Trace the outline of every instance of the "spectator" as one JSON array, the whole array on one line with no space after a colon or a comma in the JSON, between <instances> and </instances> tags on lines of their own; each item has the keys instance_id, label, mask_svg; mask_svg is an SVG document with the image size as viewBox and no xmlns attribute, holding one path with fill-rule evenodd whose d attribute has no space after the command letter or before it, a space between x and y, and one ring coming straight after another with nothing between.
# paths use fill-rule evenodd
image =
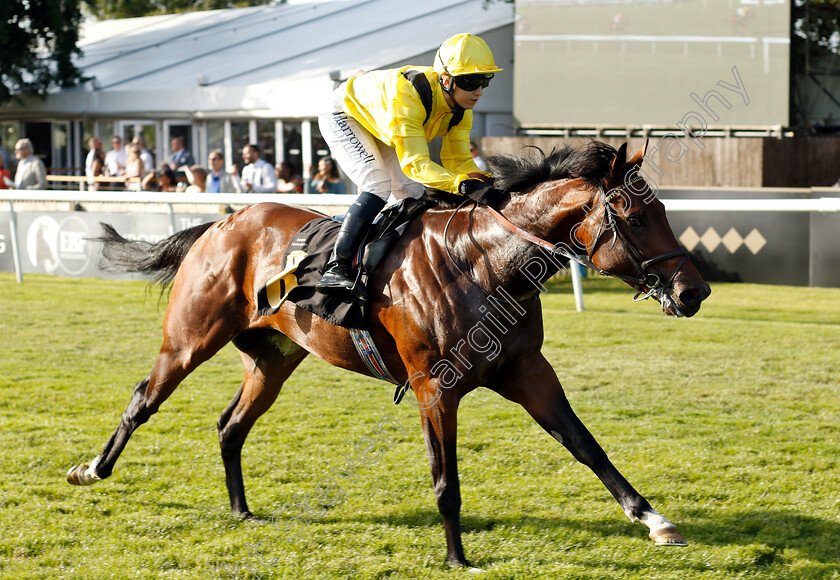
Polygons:
<instances>
[{"instance_id":1,"label":"spectator","mask_svg":"<svg viewBox=\"0 0 840 580\"><path fill-rule=\"evenodd\" d=\"M102 149L102 141L97 137L93 137L89 139L89 151L86 157L85 166L85 173L88 185L91 190L98 190L98 184L95 178L104 174L105 155Z\"/></svg>"},{"instance_id":2,"label":"spectator","mask_svg":"<svg viewBox=\"0 0 840 580\"><path fill-rule=\"evenodd\" d=\"M208 161L208 165L210 170L207 176L206 189L207 193L241 193L242 189L237 177L228 173L224 169L224 157L222 152L218 150L214 150L209 154Z\"/></svg>"},{"instance_id":3,"label":"spectator","mask_svg":"<svg viewBox=\"0 0 840 580\"><path fill-rule=\"evenodd\" d=\"M0 156L0 189L8 189L14 187L14 183L11 179L10 169L7 168L2 156Z\"/></svg>"},{"instance_id":4,"label":"spectator","mask_svg":"<svg viewBox=\"0 0 840 580\"><path fill-rule=\"evenodd\" d=\"M122 141L120 137L115 135L112 139L112 149L105 155L105 164L107 169L108 175L115 177L124 175L127 161L127 154L122 145Z\"/></svg>"},{"instance_id":5,"label":"spectator","mask_svg":"<svg viewBox=\"0 0 840 580\"><path fill-rule=\"evenodd\" d=\"M488 167L486 161L482 158L480 149L474 141L470 141L470 153L476 166L482 171L488 171Z\"/></svg>"},{"instance_id":6,"label":"spectator","mask_svg":"<svg viewBox=\"0 0 840 580\"><path fill-rule=\"evenodd\" d=\"M241 185L244 192L274 193L276 190L276 179L274 170L271 164L260 158L260 153L258 145L248 144L243 147L242 155L243 160L246 164L242 171Z\"/></svg>"},{"instance_id":7,"label":"spectator","mask_svg":"<svg viewBox=\"0 0 840 580\"><path fill-rule=\"evenodd\" d=\"M141 187L140 179L144 173L144 164L140 156L143 149L138 144L132 143L127 146L127 158L125 170L126 184L126 190L131 191L139 191Z\"/></svg>"},{"instance_id":8,"label":"spectator","mask_svg":"<svg viewBox=\"0 0 840 580\"><path fill-rule=\"evenodd\" d=\"M289 162L283 161L275 165L275 173L277 180L276 192L281 193L299 193L303 191L303 180L301 176L294 174L292 165Z\"/></svg>"},{"instance_id":9,"label":"spectator","mask_svg":"<svg viewBox=\"0 0 840 580\"><path fill-rule=\"evenodd\" d=\"M184 148L184 137L175 137L171 139L171 152L168 159L168 166L174 171L179 171L179 168L186 166L191 166L195 164L194 158L190 152Z\"/></svg>"},{"instance_id":10,"label":"spectator","mask_svg":"<svg viewBox=\"0 0 840 580\"><path fill-rule=\"evenodd\" d=\"M46 177L46 169L42 160L35 155L32 143L29 139L21 139L16 143L15 150L15 154L18 161L17 170L15 174L14 185L16 189L48 189L48 183Z\"/></svg>"},{"instance_id":11,"label":"spectator","mask_svg":"<svg viewBox=\"0 0 840 580\"><path fill-rule=\"evenodd\" d=\"M140 157L143 162L144 169L144 173L153 171L155 166L153 156L146 148L145 142L142 136L138 135L132 139L132 143L140 146L141 150Z\"/></svg>"},{"instance_id":12,"label":"spectator","mask_svg":"<svg viewBox=\"0 0 840 580\"><path fill-rule=\"evenodd\" d=\"M324 157L319 160L318 167L318 171L310 181L309 193L327 193L346 194L346 186L339 176L338 169L334 161L331 157Z\"/></svg>"},{"instance_id":13,"label":"spectator","mask_svg":"<svg viewBox=\"0 0 840 580\"><path fill-rule=\"evenodd\" d=\"M145 191L168 192L173 192L177 191L177 181L175 173L167 165L163 164L159 172L152 171L146 174L141 183L141 189Z\"/></svg>"},{"instance_id":14,"label":"spectator","mask_svg":"<svg viewBox=\"0 0 840 580\"><path fill-rule=\"evenodd\" d=\"M208 173L206 169L198 165L194 165L192 166L184 166L179 169L185 173L185 174L189 184L183 191L186 193L202 193L206 192L206 182Z\"/></svg>"}]
</instances>

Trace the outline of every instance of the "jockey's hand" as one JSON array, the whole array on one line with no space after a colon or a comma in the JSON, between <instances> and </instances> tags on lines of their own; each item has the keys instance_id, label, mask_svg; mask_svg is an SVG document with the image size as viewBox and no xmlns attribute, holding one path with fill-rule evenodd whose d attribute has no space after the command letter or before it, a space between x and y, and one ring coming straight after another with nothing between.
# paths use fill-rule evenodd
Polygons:
<instances>
[{"instance_id":1,"label":"jockey's hand","mask_svg":"<svg viewBox=\"0 0 840 580\"><path fill-rule=\"evenodd\" d=\"M478 179L468 179L461 182L459 186L459 193L469 197L482 205L488 205L492 206L499 203L504 196L504 192L493 187L492 184Z\"/></svg>"}]
</instances>

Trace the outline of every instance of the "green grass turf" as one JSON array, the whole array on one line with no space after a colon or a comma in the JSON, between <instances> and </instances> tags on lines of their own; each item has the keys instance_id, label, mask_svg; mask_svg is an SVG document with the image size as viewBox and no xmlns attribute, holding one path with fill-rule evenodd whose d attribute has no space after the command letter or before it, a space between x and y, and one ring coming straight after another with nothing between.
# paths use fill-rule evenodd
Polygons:
<instances>
[{"instance_id":1,"label":"green grass turf","mask_svg":"<svg viewBox=\"0 0 840 580\"><path fill-rule=\"evenodd\" d=\"M0 274L0 474L0 578L228 578L219 565L245 562L254 544L271 567L251 559L262 578L372 578L769 579L840 578L840 421L840 290L718 284L696 318L679 320L663 317L654 302L631 303L632 290L606 279L585 280L587 312L575 313L569 282L556 283L543 298L546 337L544 352L559 374L573 407L631 483L683 531L690 544L687 548L656 548L642 525L630 523L598 479L536 425L522 409L483 389L466 397L461 406L458 442L465 552L483 574L448 569L443 563L445 546L416 409L409 404L391 405L392 389L383 383L338 370L311 356L288 381L275 406L256 424L244 448L245 481L251 510L266 519L296 493L312 492L318 479L343 466L345 453L387 413L408 429L376 464L358 467L358 482L343 482L344 497L291 545L275 527L238 521L230 515L214 421L238 388L242 375L240 359L230 345L189 377L150 421L135 433L109 479L87 489L66 484L66 469L99 453L128 402L132 385L148 374L159 347L164 306L138 282L28 276L20 286L10 274Z\"/></svg>"}]
</instances>

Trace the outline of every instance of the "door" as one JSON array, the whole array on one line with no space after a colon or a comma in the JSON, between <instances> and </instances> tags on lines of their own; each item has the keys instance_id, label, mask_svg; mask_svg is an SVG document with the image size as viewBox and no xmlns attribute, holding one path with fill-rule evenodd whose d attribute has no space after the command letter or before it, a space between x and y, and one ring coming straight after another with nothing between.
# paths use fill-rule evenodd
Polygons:
<instances>
[{"instance_id":1,"label":"door","mask_svg":"<svg viewBox=\"0 0 840 580\"><path fill-rule=\"evenodd\" d=\"M192 154L194 162L200 164L198 154L199 153L193 140L192 124L190 122L181 120L169 120L163 122L165 155L164 159L168 161L172 153L172 148L173 140L177 138L183 140L183 148Z\"/></svg>"},{"instance_id":2,"label":"door","mask_svg":"<svg viewBox=\"0 0 840 580\"><path fill-rule=\"evenodd\" d=\"M153 167L144 167L144 172L158 167L162 159L158 154L157 145L157 122L150 120L120 120L117 124L116 134L121 136L124 146L128 146L136 136L142 138L146 149L151 153L154 163Z\"/></svg>"},{"instance_id":3,"label":"door","mask_svg":"<svg viewBox=\"0 0 840 580\"><path fill-rule=\"evenodd\" d=\"M25 122L23 136L29 139L33 143L34 154L43 160L45 165L49 171L54 166L53 159L52 123L48 122Z\"/></svg>"}]
</instances>

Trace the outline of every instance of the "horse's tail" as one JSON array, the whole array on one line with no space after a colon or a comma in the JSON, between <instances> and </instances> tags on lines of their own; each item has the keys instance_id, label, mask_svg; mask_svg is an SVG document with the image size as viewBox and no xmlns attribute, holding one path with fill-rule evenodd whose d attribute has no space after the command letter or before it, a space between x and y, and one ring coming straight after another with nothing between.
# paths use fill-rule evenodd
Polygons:
<instances>
[{"instance_id":1,"label":"horse's tail","mask_svg":"<svg viewBox=\"0 0 840 580\"><path fill-rule=\"evenodd\" d=\"M103 246L99 264L99 269L114 271L140 273L152 276L152 284L158 284L164 287L172 282L184 258L189 250L202 234L212 226L214 222L208 222L176 233L154 244L144 241L127 239L121 236L111 224L101 223L103 234L94 240L101 242Z\"/></svg>"}]
</instances>

